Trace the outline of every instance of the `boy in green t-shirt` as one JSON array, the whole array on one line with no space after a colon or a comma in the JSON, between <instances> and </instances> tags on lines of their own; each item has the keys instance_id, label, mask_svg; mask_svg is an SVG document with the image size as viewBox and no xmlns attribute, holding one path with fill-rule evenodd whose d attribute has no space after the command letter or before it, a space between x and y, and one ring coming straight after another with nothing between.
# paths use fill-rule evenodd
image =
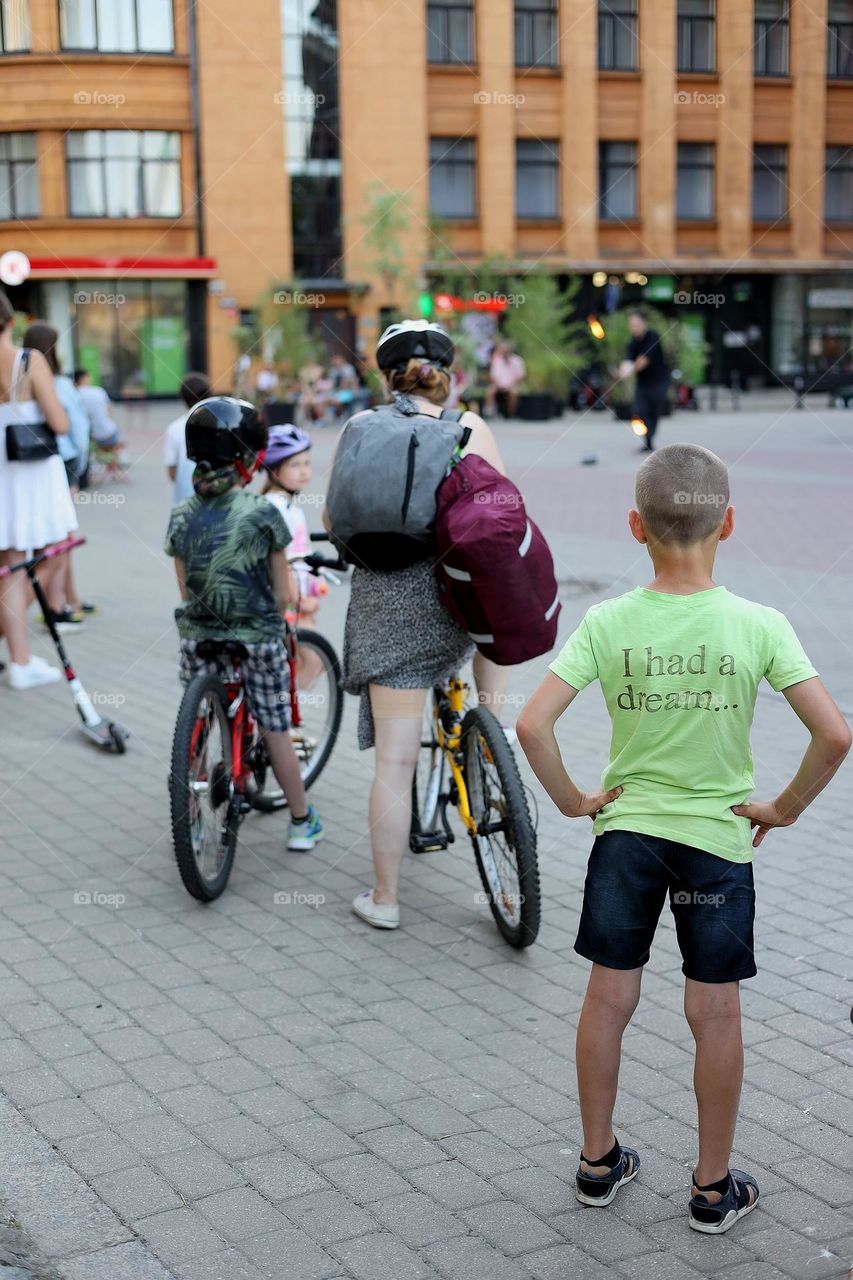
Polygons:
<instances>
[{"instance_id":1,"label":"boy in green t-shirt","mask_svg":"<svg viewBox=\"0 0 853 1280\"><path fill-rule=\"evenodd\" d=\"M581 1203L606 1206L639 1169L638 1152L620 1146L611 1129L623 1035L638 1003L642 973L666 896L670 899L685 976L685 1013L695 1040L699 1151L689 1208L689 1226L705 1233L722 1233L756 1205L759 1192L754 1177L729 1168L744 1068L738 981L754 975L752 852L771 828L791 825L830 780L850 748L851 732L782 614L731 594L711 578L717 547L734 529L726 467L716 455L695 445L671 445L656 452L639 469L629 525L635 540L647 544L656 576L649 585L592 607L568 641L518 722L518 738L539 780L565 816L594 818L594 835L575 950L593 963L577 1035L576 1059L584 1142L575 1184ZM757 689L764 677L789 703L812 737L797 774L774 801L750 801L754 780L749 735ZM599 791L581 792L564 769L553 728L581 689L599 679L612 723L610 759Z\"/></svg>"}]
</instances>

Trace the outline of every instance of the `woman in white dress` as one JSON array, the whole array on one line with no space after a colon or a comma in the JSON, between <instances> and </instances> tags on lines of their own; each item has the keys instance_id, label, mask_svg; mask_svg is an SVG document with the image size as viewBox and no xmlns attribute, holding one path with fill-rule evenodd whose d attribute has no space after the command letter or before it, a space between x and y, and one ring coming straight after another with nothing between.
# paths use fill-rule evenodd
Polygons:
<instances>
[{"instance_id":1,"label":"woman in white dress","mask_svg":"<svg viewBox=\"0 0 853 1280\"><path fill-rule=\"evenodd\" d=\"M58 455L36 462L9 462L6 450L6 426L15 422L46 422L57 435L68 432L67 416L58 399L50 369L42 353L30 351L26 370L22 369L22 350L12 343L13 308L4 293L0 292L0 565L18 564L37 550L61 541L78 526L63 463ZM9 685L14 689L25 689L57 681L61 672L31 653L27 637L26 613L29 602L29 587L25 574L20 572L0 580L0 630L5 635L10 654Z\"/></svg>"}]
</instances>

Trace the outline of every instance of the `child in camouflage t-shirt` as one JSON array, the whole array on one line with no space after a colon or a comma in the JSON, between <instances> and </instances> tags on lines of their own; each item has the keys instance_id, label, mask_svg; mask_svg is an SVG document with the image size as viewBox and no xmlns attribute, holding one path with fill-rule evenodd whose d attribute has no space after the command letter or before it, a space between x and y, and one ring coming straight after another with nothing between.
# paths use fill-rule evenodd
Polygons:
<instances>
[{"instance_id":1,"label":"child in camouflage t-shirt","mask_svg":"<svg viewBox=\"0 0 853 1280\"><path fill-rule=\"evenodd\" d=\"M195 494L172 511L164 550L174 558L183 603L175 610L180 640L180 679L186 685L198 671L217 666L198 655L198 645L203 639L241 641L247 652L241 664L246 692L265 743L273 772L287 799L291 817L288 844L289 850L311 851L324 832L314 806L307 803L299 762L289 732L289 670L283 638L282 612L297 596L285 550L291 536L279 511L261 496L246 491L237 468L226 468L224 473L198 479Z\"/></svg>"}]
</instances>

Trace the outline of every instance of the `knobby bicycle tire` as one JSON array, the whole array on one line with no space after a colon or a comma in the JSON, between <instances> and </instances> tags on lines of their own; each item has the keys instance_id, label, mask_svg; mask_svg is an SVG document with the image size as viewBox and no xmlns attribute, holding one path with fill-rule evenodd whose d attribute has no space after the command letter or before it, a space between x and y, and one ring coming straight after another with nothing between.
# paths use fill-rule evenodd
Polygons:
<instances>
[{"instance_id":1,"label":"knobby bicycle tire","mask_svg":"<svg viewBox=\"0 0 853 1280\"><path fill-rule=\"evenodd\" d=\"M515 948L523 948L535 942L540 927L541 901L536 832L531 818L525 790L512 749L497 719L486 708L478 707L468 711L462 723L461 734L465 765L465 778L470 800L476 792L476 780L471 772L479 765L473 754L480 751L479 740L484 741L498 780L503 801L503 814L509 854L514 861L519 889L519 917L517 923L510 922L501 907L484 863L485 854L480 845L481 836L471 835L479 874L497 927L506 941ZM474 812L475 820L482 821L487 815Z\"/></svg>"},{"instance_id":2,"label":"knobby bicycle tire","mask_svg":"<svg viewBox=\"0 0 853 1280\"><path fill-rule=\"evenodd\" d=\"M177 718L173 741L169 789L172 827L175 855L182 881L188 892L199 901L208 902L218 898L226 887L233 865L239 825L239 808L230 800L222 804L222 835L224 855L218 874L211 879L204 878L199 868L193 841L193 796L190 773L192 740L202 699L209 696L215 700L217 717L223 734L224 765L230 775L231 759L230 723L227 716L228 700L224 685L215 673L203 671L197 674L186 687Z\"/></svg>"}]
</instances>

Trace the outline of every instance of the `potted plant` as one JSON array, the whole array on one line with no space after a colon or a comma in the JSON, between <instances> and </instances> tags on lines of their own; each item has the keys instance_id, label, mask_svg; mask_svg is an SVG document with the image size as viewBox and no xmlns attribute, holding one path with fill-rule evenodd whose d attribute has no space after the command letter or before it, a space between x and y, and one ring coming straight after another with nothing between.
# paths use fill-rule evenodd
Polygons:
<instances>
[{"instance_id":1,"label":"potted plant","mask_svg":"<svg viewBox=\"0 0 853 1280\"><path fill-rule=\"evenodd\" d=\"M517 278L513 283L515 302L505 313L503 333L525 362L526 372L518 407L518 416L524 420L542 420L556 416L567 401L571 380L589 361L589 340L585 325L574 316L574 304L581 282L575 278L565 291L561 291L556 278L551 274L537 273Z\"/></svg>"},{"instance_id":2,"label":"potted plant","mask_svg":"<svg viewBox=\"0 0 853 1280\"><path fill-rule=\"evenodd\" d=\"M290 299L299 294L298 285L288 289L270 289L261 304L261 323L264 345L279 377L280 397L266 403L265 412L269 425L293 421L298 408L299 394L298 372L309 364L316 363L320 354L320 345L311 331L308 309Z\"/></svg>"}]
</instances>

